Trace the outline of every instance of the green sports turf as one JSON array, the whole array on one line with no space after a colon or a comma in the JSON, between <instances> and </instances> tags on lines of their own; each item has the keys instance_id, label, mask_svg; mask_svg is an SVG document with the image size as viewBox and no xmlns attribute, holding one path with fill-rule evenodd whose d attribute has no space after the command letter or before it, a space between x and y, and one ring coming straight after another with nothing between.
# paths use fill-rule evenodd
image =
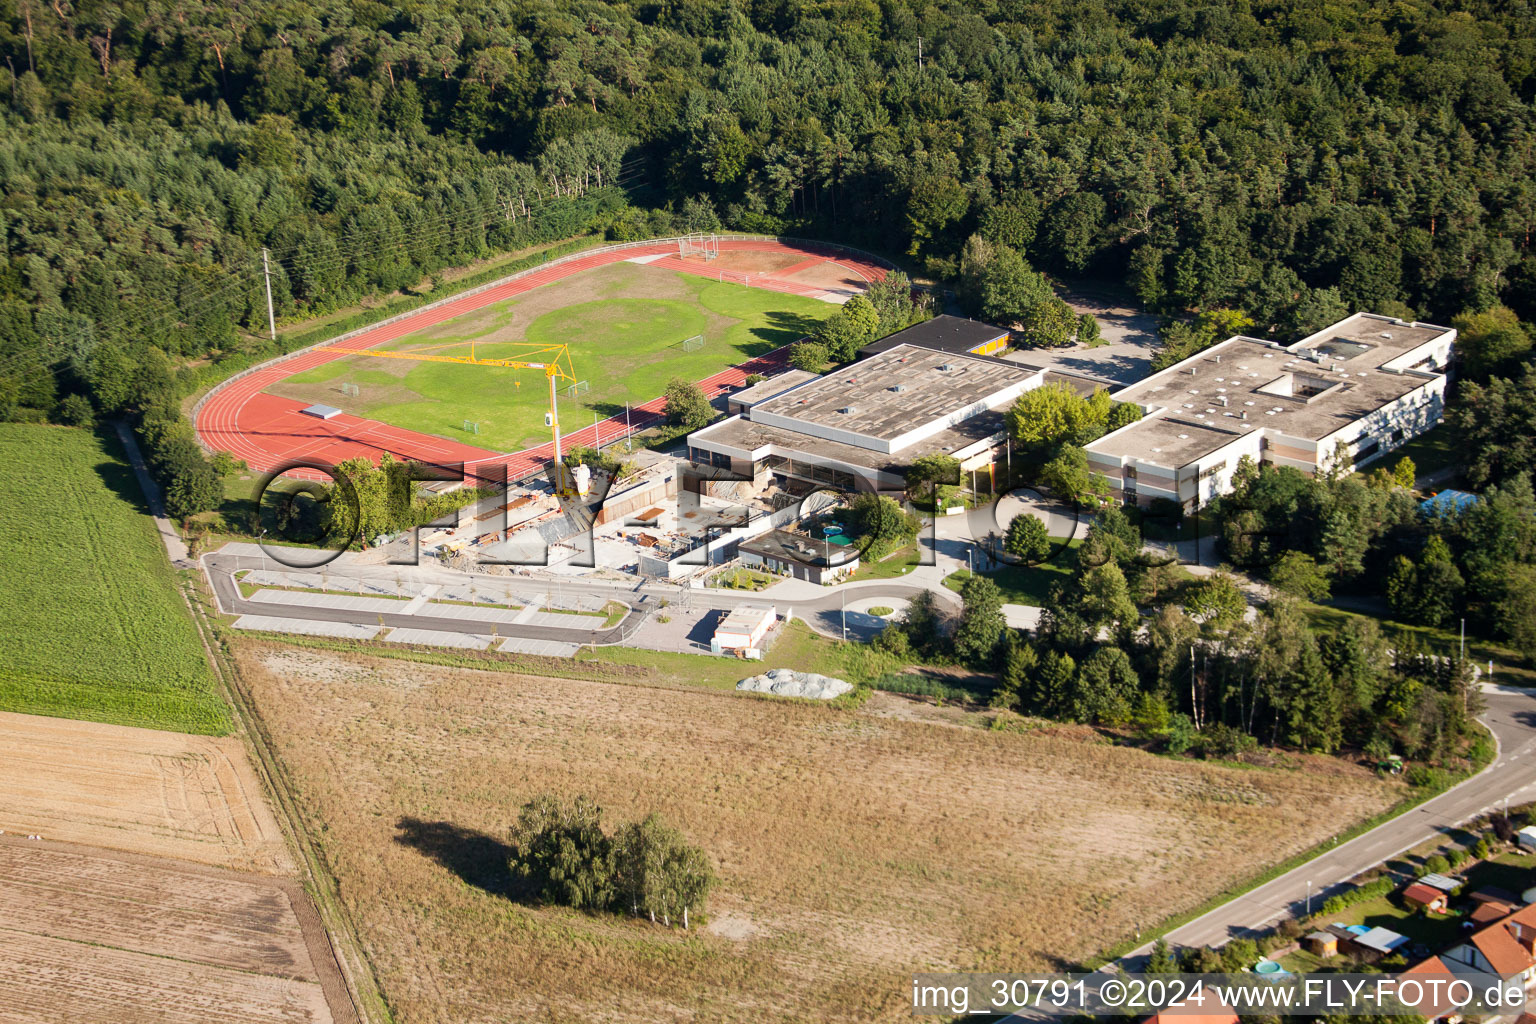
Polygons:
<instances>
[{"instance_id":1,"label":"green sports turf","mask_svg":"<svg viewBox=\"0 0 1536 1024\"><path fill-rule=\"evenodd\" d=\"M0 424L0 459L10 469L0 480L0 540L7 552L0 575L0 710L209 734L226 733L230 723L173 571L152 521L143 513L141 492L113 437L101 438L80 429L21 424Z\"/></svg>"},{"instance_id":2,"label":"green sports turf","mask_svg":"<svg viewBox=\"0 0 1536 1024\"><path fill-rule=\"evenodd\" d=\"M626 295L575 303L543 313L527 323L523 341L569 343L575 375L590 382L590 391L572 398L560 395L561 428L569 433L592 424L594 413L604 418L658 397L673 376L697 380L802 338L837 307L817 300L712 281L697 276L651 270L659 292L685 298ZM348 356L294 376L286 384L304 386L353 382L365 387L361 397L314 394L313 398L382 422L500 450L512 450L548 441L543 417L547 407L547 384L539 372L422 362L403 370L398 361ZM476 341L476 356L498 359L513 354L505 332L517 305L539 294L531 292L390 343L385 348L467 356L470 341L501 331L503 343ZM699 351L683 352L681 341L702 333L706 343ZM479 422L479 436L464 432L465 419Z\"/></svg>"}]
</instances>

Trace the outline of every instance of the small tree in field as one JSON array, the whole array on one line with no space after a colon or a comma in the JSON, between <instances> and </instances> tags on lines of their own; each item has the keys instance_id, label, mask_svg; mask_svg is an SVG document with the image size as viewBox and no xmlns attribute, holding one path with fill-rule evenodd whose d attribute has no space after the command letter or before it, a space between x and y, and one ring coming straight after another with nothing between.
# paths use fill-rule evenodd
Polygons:
<instances>
[{"instance_id":1,"label":"small tree in field","mask_svg":"<svg viewBox=\"0 0 1536 1024\"><path fill-rule=\"evenodd\" d=\"M1088 347L1096 347L1104 342L1096 319L1090 314L1084 313L1078 318L1077 341Z\"/></svg>"},{"instance_id":2,"label":"small tree in field","mask_svg":"<svg viewBox=\"0 0 1536 1024\"><path fill-rule=\"evenodd\" d=\"M708 424L715 414L715 410L699 385L679 377L673 377L665 388L664 411L668 422L692 430L696 430Z\"/></svg>"},{"instance_id":3,"label":"small tree in field","mask_svg":"<svg viewBox=\"0 0 1536 1024\"><path fill-rule=\"evenodd\" d=\"M1045 522L1032 514L1024 513L1014 517L1008 527L1004 542L1004 550L1028 563L1038 563L1046 558L1050 550L1050 540Z\"/></svg>"}]
</instances>

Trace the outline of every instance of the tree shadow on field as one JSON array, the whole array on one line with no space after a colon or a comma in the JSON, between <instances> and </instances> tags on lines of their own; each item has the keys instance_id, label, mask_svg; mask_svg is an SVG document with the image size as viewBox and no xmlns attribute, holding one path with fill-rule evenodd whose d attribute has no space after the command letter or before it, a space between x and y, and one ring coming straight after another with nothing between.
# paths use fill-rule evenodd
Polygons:
<instances>
[{"instance_id":1,"label":"tree shadow on field","mask_svg":"<svg viewBox=\"0 0 1536 1024\"><path fill-rule=\"evenodd\" d=\"M590 408L605 418L625 415L626 406L621 402L599 401L591 404Z\"/></svg>"},{"instance_id":2,"label":"tree shadow on field","mask_svg":"<svg viewBox=\"0 0 1536 1024\"><path fill-rule=\"evenodd\" d=\"M125 447L114 429L109 425L102 425L95 432L103 448L112 458L98 462L94 468L104 485L118 497L139 512L147 515L150 511L148 501L132 467Z\"/></svg>"},{"instance_id":3,"label":"tree shadow on field","mask_svg":"<svg viewBox=\"0 0 1536 1024\"><path fill-rule=\"evenodd\" d=\"M512 873L510 859L514 851L510 844L488 834L443 821L425 821L406 815L398 821L395 842L415 849L451 871L465 882L491 894L503 896L518 902L531 902L533 895L524 882Z\"/></svg>"},{"instance_id":4,"label":"tree shadow on field","mask_svg":"<svg viewBox=\"0 0 1536 1024\"><path fill-rule=\"evenodd\" d=\"M763 354L774 349L797 342L804 338L812 335L821 323L819 319L788 311L770 311L765 316L766 322L763 326L753 327L750 332L755 338L761 339L762 343L743 347L739 350L754 356Z\"/></svg>"}]
</instances>

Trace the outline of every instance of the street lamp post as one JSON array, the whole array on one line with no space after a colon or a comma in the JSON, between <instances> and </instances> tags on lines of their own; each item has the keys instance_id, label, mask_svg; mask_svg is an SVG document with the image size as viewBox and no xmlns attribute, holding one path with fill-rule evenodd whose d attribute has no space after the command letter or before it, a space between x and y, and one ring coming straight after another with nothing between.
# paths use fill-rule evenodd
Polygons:
<instances>
[{"instance_id":1,"label":"street lamp post","mask_svg":"<svg viewBox=\"0 0 1536 1024\"><path fill-rule=\"evenodd\" d=\"M841 604L842 608L841 612L842 624L842 637L845 643L847 638L846 607L846 590L840 590Z\"/></svg>"},{"instance_id":2,"label":"street lamp post","mask_svg":"<svg viewBox=\"0 0 1536 1024\"><path fill-rule=\"evenodd\" d=\"M1307 885L1306 908L1306 916L1310 917L1311 913L1310 909L1311 901L1311 893L1312 883L1309 879L1306 884Z\"/></svg>"}]
</instances>

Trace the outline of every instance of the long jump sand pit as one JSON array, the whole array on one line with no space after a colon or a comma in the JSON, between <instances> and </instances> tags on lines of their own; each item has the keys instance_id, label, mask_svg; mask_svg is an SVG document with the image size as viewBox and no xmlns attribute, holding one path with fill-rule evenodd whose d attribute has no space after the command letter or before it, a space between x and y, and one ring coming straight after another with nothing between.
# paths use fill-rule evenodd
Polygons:
<instances>
[{"instance_id":1,"label":"long jump sand pit","mask_svg":"<svg viewBox=\"0 0 1536 1024\"><path fill-rule=\"evenodd\" d=\"M354 1019L319 923L298 886L292 881L89 848L6 837L0 839L0 1022L10 1024L234 1024L346 1024ZM343 1009L334 1017L330 1005Z\"/></svg>"},{"instance_id":2,"label":"long jump sand pit","mask_svg":"<svg viewBox=\"0 0 1536 1024\"><path fill-rule=\"evenodd\" d=\"M528 1021L854 1022L911 1020L910 979L914 970L1058 970L1291 855L1393 802L1403 784L1334 760L1293 755L1250 767L1177 760L1113 745L1087 728L1042 726L1026 731L981 729L956 709L933 709L930 718L900 714L901 698L876 698L860 709L836 708L690 688L544 678L241 640L240 667L310 819L325 822L327 861L398 1024ZM700 926L687 933L632 918L539 906L520 896L508 866L509 831L523 802L545 792L595 798L611 826L656 812L707 851L721 878Z\"/></svg>"},{"instance_id":3,"label":"long jump sand pit","mask_svg":"<svg viewBox=\"0 0 1536 1024\"><path fill-rule=\"evenodd\" d=\"M47 839L176 858L239 869L292 874L294 865L239 739L220 738L0 712L0 806L0 827L6 834L41 835Z\"/></svg>"}]
</instances>

